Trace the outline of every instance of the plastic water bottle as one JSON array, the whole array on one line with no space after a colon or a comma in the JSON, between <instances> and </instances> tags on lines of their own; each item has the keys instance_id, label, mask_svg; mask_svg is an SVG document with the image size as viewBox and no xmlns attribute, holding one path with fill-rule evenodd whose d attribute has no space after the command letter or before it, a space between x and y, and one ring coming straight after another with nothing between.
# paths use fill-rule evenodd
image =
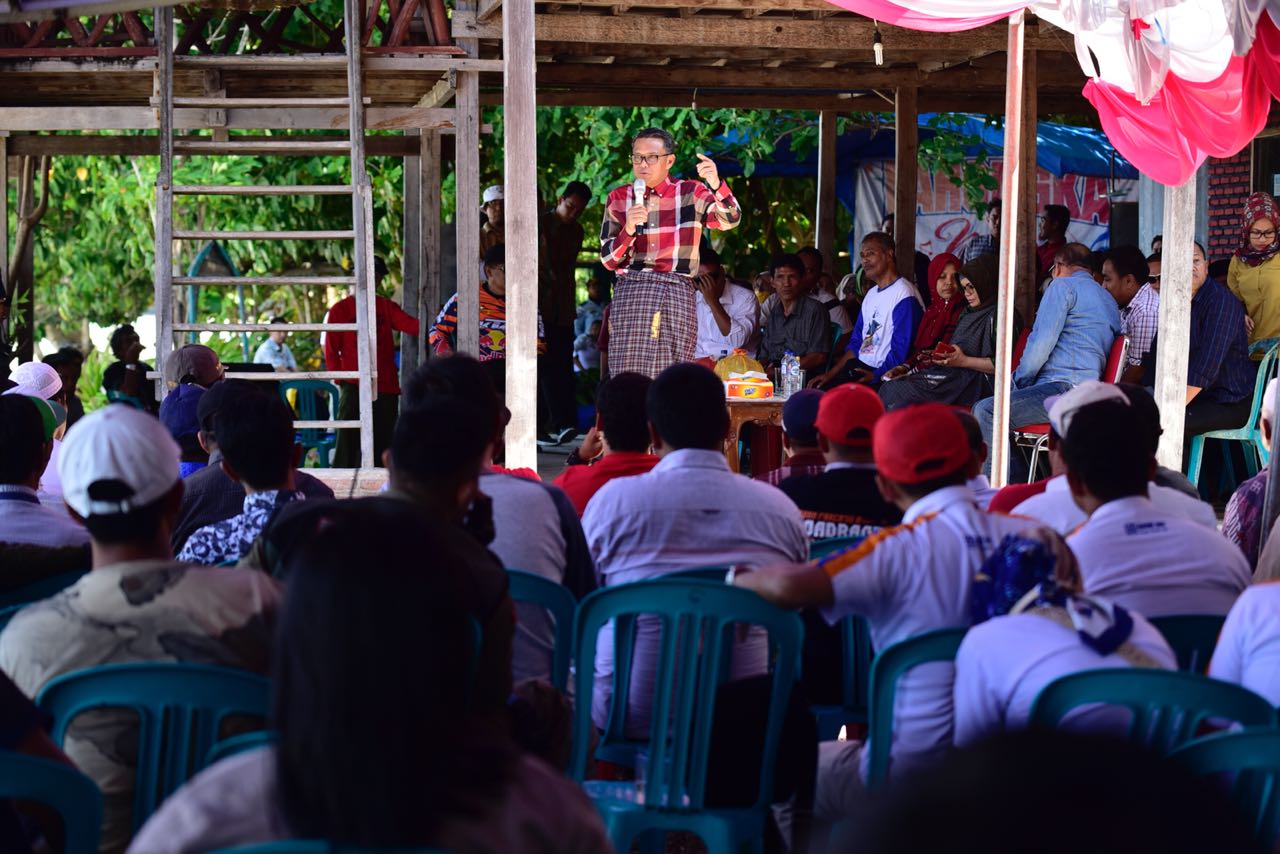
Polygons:
<instances>
[{"instance_id":1,"label":"plastic water bottle","mask_svg":"<svg viewBox=\"0 0 1280 854\"><path fill-rule=\"evenodd\" d=\"M787 350L782 361L782 396L789 396L797 391L799 366L799 361L794 352Z\"/></svg>"}]
</instances>

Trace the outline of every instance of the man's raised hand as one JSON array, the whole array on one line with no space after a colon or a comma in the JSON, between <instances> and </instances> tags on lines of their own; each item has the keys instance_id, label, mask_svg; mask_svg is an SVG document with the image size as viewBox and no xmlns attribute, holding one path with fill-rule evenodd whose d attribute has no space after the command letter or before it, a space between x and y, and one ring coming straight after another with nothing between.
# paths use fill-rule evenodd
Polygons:
<instances>
[{"instance_id":1,"label":"man's raised hand","mask_svg":"<svg viewBox=\"0 0 1280 854\"><path fill-rule=\"evenodd\" d=\"M713 191L719 188L721 181L718 174L718 169L714 161L702 153L695 154L699 160L696 169L697 172L702 179Z\"/></svg>"}]
</instances>

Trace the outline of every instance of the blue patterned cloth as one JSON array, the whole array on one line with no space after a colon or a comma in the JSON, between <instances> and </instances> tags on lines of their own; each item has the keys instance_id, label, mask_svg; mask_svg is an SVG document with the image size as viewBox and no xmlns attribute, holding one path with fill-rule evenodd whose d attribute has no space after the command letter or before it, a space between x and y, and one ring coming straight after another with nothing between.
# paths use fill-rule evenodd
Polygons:
<instances>
[{"instance_id":1,"label":"blue patterned cloth","mask_svg":"<svg viewBox=\"0 0 1280 854\"><path fill-rule=\"evenodd\" d=\"M302 500L306 497L302 493L270 490L246 495L242 514L208 525L195 531L188 539L177 557L178 561L212 565L237 561L248 552L278 506L293 500Z\"/></svg>"}]
</instances>

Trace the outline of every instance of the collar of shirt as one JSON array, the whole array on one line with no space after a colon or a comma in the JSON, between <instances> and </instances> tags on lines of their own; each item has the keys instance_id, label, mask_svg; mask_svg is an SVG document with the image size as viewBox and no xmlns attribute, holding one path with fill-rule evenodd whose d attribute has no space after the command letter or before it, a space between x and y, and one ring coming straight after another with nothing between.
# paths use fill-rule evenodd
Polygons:
<instances>
[{"instance_id":1,"label":"collar of shirt","mask_svg":"<svg viewBox=\"0 0 1280 854\"><path fill-rule=\"evenodd\" d=\"M834 471L844 469L851 469L876 472L876 466L872 463L857 463L845 461L834 461L826 464L826 472Z\"/></svg>"},{"instance_id":2,"label":"collar of shirt","mask_svg":"<svg viewBox=\"0 0 1280 854\"><path fill-rule=\"evenodd\" d=\"M268 510L274 506L278 497L281 493L281 490L268 490L245 495L243 507L243 512L247 514L254 511L259 511Z\"/></svg>"},{"instance_id":3,"label":"collar of shirt","mask_svg":"<svg viewBox=\"0 0 1280 854\"><path fill-rule=\"evenodd\" d=\"M154 559L154 558L121 562L101 567L94 567L83 579L98 579L110 574L122 577L153 570L185 565L171 559Z\"/></svg>"},{"instance_id":4,"label":"collar of shirt","mask_svg":"<svg viewBox=\"0 0 1280 854\"><path fill-rule=\"evenodd\" d=\"M1045 492L1064 492L1069 491L1069 486L1065 474L1050 477L1046 483Z\"/></svg>"},{"instance_id":5,"label":"collar of shirt","mask_svg":"<svg viewBox=\"0 0 1280 854\"><path fill-rule=\"evenodd\" d=\"M0 484L0 500L12 500L38 504L39 500L36 491L26 486L15 484Z\"/></svg>"},{"instance_id":6,"label":"collar of shirt","mask_svg":"<svg viewBox=\"0 0 1280 854\"><path fill-rule=\"evenodd\" d=\"M970 490L976 494L981 491L992 489L987 475L980 474L968 480L966 485Z\"/></svg>"},{"instance_id":7,"label":"collar of shirt","mask_svg":"<svg viewBox=\"0 0 1280 854\"><path fill-rule=\"evenodd\" d=\"M941 488L919 499L907 509L903 516L903 524L908 524L927 514L943 512L954 505L963 504L968 504L976 509L976 500L971 490L966 485L959 485Z\"/></svg>"},{"instance_id":8,"label":"collar of shirt","mask_svg":"<svg viewBox=\"0 0 1280 854\"><path fill-rule=\"evenodd\" d=\"M1149 498L1145 496L1131 496L1111 501L1097 508L1090 517L1088 524L1102 523L1112 519L1120 519L1132 517L1136 515L1150 513L1154 508Z\"/></svg>"},{"instance_id":9,"label":"collar of shirt","mask_svg":"<svg viewBox=\"0 0 1280 854\"><path fill-rule=\"evenodd\" d=\"M653 470L654 472L682 469L710 469L722 471L729 471L729 467L723 452L715 450L687 448L673 451L663 456Z\"/></svg>"},{"instance_id":10,"label":"collar of shirt","mask_svg":"<svg viewBox=\"0 0 1280 854\"><path fill-rule=\"evenodd\" d=\"M678 187L668 174L663 181L656 186L650 189L650 192L662 198L666 198L669 195L673 194Z\"/></svg>"}]
</instances>

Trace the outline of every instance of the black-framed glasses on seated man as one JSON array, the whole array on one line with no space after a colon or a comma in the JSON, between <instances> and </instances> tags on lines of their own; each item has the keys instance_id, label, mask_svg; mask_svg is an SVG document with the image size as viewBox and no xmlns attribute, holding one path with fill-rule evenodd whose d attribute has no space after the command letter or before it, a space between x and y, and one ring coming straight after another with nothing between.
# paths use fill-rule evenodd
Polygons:
<instances>
[{"instance_id":1,"label":"black-framed glasses on seated man","mask_svg":"<svg viewBox=\"0 0 1280 854\"><path fill-rule=\"evenodd\" d=\"M651 154L647 155L635 154L631 155L631 162L637 166L642 164L650 166L656 165L662 157L673 156L669 153Z\"/></svg>"}]
</instances>

